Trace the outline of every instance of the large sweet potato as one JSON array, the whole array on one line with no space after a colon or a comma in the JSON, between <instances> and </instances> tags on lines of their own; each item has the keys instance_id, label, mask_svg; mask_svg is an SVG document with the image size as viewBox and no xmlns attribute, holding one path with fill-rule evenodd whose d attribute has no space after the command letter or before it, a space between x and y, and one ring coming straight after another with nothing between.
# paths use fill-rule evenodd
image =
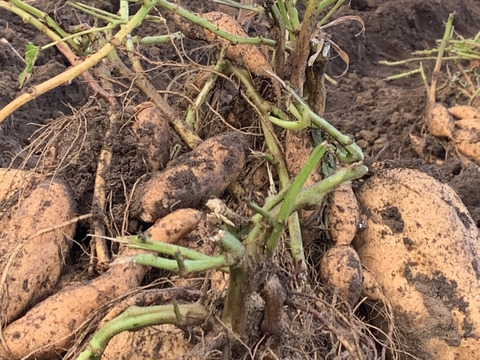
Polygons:
<instances>
[{"instance_id":1,"label":"large sweet potato","mask_svg":"<svg viewBox=\"0 0 480 360\"><path fill-rule=\"evenodd\" d=\"M455 192L448 186L419 171L408 169L390 169L377 174L365 182L358 194L358 198L367 220L366 228L358 233L354 244L365 267L370 270L380 283L392 307L395 323L404 340L407 351L425 360L464 360L477 358L480 353L480 293L479 289L480 271L479 251L480 247L478 230L465 207Z\"/></svg>"},{"instance_id":2,"label":"large sweet potato","mask_svg":"<svg viewBox=\"0 0 480 360\"><path fill-rule=\"evenodd\" d=\"M153 222L157 219L179 208L195 207L205 202L212 196L219 196L225 189L238 175L244 164L246 143L244 136L239 133L232 132L213 137L205 141L192 151L171 162L165 171L153 175L151 179L138 187L135 196L137 203L134 207L142 220L146 222Z\"/></svg>"},{"instance_id":3,"label":"large sweet potato","mask_svg":"<svg viewBox=\"0 0 480 360\"><path fill-rule=\"evenodd\" d=\"M6 274L5 281L2 285L1 299L2 325L8 323L19 316L29 304L32 304L49 293L57 282L71 243L70 238L74 235L75 224L62 227L57 227L72 218L74 214L74 208L69 191L62 182L55 180L47 180L34 189L18 206L11 218L5 231L0 234L0 254L3 254L0 264L0 271Z\"/></svg>"}]
</instances>

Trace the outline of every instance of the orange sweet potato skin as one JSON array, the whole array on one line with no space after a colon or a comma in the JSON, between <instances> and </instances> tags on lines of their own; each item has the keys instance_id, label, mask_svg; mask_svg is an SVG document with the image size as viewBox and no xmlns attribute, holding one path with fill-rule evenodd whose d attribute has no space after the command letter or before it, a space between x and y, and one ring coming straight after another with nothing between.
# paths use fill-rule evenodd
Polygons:
<instances>
[{"instance_id":1,"label":"orange sweet potato skin","mask_svg":"<svg viewBox=\"0 0 480 360\"><path fill-rule=\"evenodd\" d=\"M169 243L175 243L193 230L197 226L200 221L202 213L200 211L192 209L179 209L174 212L156 221L155 224L146 231L146 235L150 237L154 241Z\"/></svg>"},{"instance_id":2,"label":"orange sweet potato skin","mask_svg":"<svg viewBox=\"0 0 480 360\"><path fill-rule=\"evenodd\" d=\"M6 271L5 285L1 296L2 324L7 324L19 316L31 304L48 295L57 282L70 246L75 229L74 224L50 231L45 232L45 230L59 225L71 219L74 214L74 208L69 191L63 183L57 180L46 180L31 192L29 196L19 204L18 208L12 216L5 231L0 234L0 253L4 253L0 267L1 272ZM34 234L44 232L38 236Z\"/></svg>"},{"instance_id":3,"label":"orange sweet potato skin","mask_svg":"<svg viewBox=\"0 0 480 360\"><path fill-rule=\"evenodd\" d=\"M193 208L202 204L213 196L219 196L225 189L239 174L244 165L245 159L246 140L242 134L234 132L229 132L209 139L205 141L192 151L182 156L170 163L166 170L153 175L151 179L139 186L134 197L138 203L133 205L133 211L137 213L144 222L153 222L158 219L177 209L189 207Z\"/></svg>"}]
</instances>

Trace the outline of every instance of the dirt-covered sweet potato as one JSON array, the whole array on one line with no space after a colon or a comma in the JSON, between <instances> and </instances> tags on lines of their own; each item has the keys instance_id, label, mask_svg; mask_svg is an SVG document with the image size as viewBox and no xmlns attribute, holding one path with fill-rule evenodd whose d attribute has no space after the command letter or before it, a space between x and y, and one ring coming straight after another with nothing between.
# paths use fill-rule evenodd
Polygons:
<instances>
[{"instance_id":1,"label":"dirt-covered sweet potato","mask_svg":"<svg viewBox=\"0 0 480 360\"><path fill-rule=\"evenodd\" d=\"M375 175L366 181L356 196L367 220L365 229L358 232L354 244L364 266L371 271L382 287L385 295L393 310L394 323L403 340L406 350L424 360L464 360L477 358L480 353L480 294L479 290L480 268L479 254L480 244L478 229L457 194L447 185L441 183L424 173L410 169L388 169Z\"/></svg>"},{"instance_id":2,"label":"dirt-covered sweet potato","mask_svg":"<svg viewBox=\"0 0 480 360\"><path fill-rule=\"evenodd\" d=\"M355 305L361 295L363 282L362 267L359 257L355 250L350 245L337 245L327 251L322 258L320 264L320 279L323 284L337 294L351 305Z\"/></svg>"},{"instance_id":3,"label":"dirt-covered sweet potato","mask_svg":"<svg viewBox=\"0 0 480 360\"><path fill-rule=\"evenodd\" d=\"M83 322L98 308L139 285L147 269L139 265L135 265L130 262L120 262L111 266L109 270L97 278L84 284L65 289L53 295L29 310L26 314L3 329L3 336L7 349L0 342L0 359L14 360L23 358L29 354L37 359L47 359L65 351L73 344L77 330L81 327ZM127 250L126 255L134 255L136 250Z\"/></svg>"},{"instance_id":4,"label":"dirt-covered sweet potato","mask_svg":"<svg viewBox=\"0 0 480 360\"><path fill-rule=\"evenodd\" d=\"M15 211L19 199L28 195L28 193L40 179L40 176L32 171L26 171L14 169L8 169L0 168L0 232L4 229L11 216Z\"/></svg>"},{"instance_id":5,"label":"dirt-covered sweet potato","mask_svg":"<svg viewBox=\"0 0 480 360\"><path fill-rule=\"evenodd\" d=\"M454 122L452 117L445 106L440 103L435 103L429 107L427 113L427 117L426 122L429 130L432 135L440 137L446 137L451 138L454 127Z\"/></svg>"},{"instance_id":6,"label":"dirt-covered sweet potato","mask_svg":"<svg viewBox=\"0 0 480 360\"><path fill-rule=\"evenodd\" d=\"M353 240L357 230L360 219L360 214L357 200L350 184L341 184L334 192L328 215L329 234L333 241L335 241L337 245L349 245Z\"/></svg>"},{"instance_id":7,"label":"dirt-covered sweet potato","mask_svg":"<svg viewBox=\"0 0 480 360\"><path fill-rule=\"evenodd\" d=\"M480 166L480 141L476 142L462 141L463 142L456 143L455 146L457 150L460 154L464 155L471 161L477 165Z\"/></svg>"},{"instance_id":8,"label":"dirt-covered sweet potato","mask_svg":"<svg viewBox=\"0 0 480 360\"><path fill-rule=\"evenodd\" d=\"M202 215L200 211L192 209L179 209L174 212L158 220L146 231L146 235L150 237L154 241L170 243L174 243L192 231L199 223Z\"/></svg>"},{"instance_id":9,"label":"dirt-covered sweet potato","mask_svg":"<svg viewBox=\"0 0 480 360\"><path fill-rule=\"evenodd\" d=\"M113 337L106 347L105 351L102 355L102 360L116 360L120 359L139 360L146 360L166 358L171 359L179 359L193 349L193 344L186 339L185 334L182 330L175 326L170 324L147 327L136 331L123 332Z\"/></svg>"},{"instance_id":10,"label":"dirt-covered sweet potato","mask_svg":"<svg viewBox=\"0 0 480 360\"><path fill-rule=\"evenodd\" d=\"M0 234L0 251L2 255L0 263L0 270L6 274L1 300L2 324L8 323L19 316L27 307L48 294L57 282L71 244L71 238L74 234L75 224L70 224L62 227L58 226L74 217L74 208L69 191L63 183L57 180L46 180L31 192L18 206L11 218L4 232Z\"/></svg>"},{"instance_id":11,"label":"dirt-covered sweet potato","mask_svg":"<svg viewBox=\"0 0 480 360\"><path fill-rule=\"evenodd\" d=\"M171 139L168 121L152 103L142 103L137 108L138 112L132 127L137 137L139 145L139 150L149 167L151 171L157 171L164 168L170 157L170 143Z\"/></svg>"},{"instance_id":12,"label":"dirt-covered sweet potato","mask_svg":"<svg viewBox=\"0 0 480 360\"><path fill-rule=\"evenodd\" d=\"M246 67L251 72L256 75L266 75L268 71L273 71L272 67L257 45L245 44L239 44L233 45L227 40L207 30L204 30L206 40L211 43L217 41L227 47L226 56L235 62ZM240 24L232 17L222 12L212 12L202 14L201 16L213 24L219 29L236 36L245 37L247 35Z\"/></svg>"},{"instance_id":13,"label":"dirt-covered sweet potato","mask_svg":"<svg viewBox=\"0 0 480 360\"><path fill-rule=\"evenodd\" d=\"M137 203L133 206L141 219L146 222L152 222L179 208L195 207L204 203L212 196L219 196L232 181L236 178L243 167L245 159L246 140L241 133L231 132L210 138L205 141L192 151L172 161L164 171L154 174L151 179L138 186L134 199Z\"/></svg>"}]
</instances>

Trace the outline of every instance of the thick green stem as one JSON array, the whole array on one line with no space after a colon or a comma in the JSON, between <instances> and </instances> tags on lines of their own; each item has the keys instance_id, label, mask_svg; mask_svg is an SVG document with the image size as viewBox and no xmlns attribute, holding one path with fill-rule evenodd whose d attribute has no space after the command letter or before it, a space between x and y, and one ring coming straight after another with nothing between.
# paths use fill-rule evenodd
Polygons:
<instances>
[{"instance_id":1,"label":"thick green stem","mask_svg":"<svg viewBox=\"0 0 480 360\"><path fill-rule=\"evenodd\" d=\"M191 249L177 245L153 241L149 238L141 239L137 236L134 236L125 238L128 242L127 247L134 249L140 249L145 250L152 251L163 254L173 256L180 250L181 255L190 259L195 260L210 259L209 256Z\"/></svg>"},{"instance_id":2,"label":"thick green stem","mask_svg":"<svg viewBox=\"0 0 480 360\"><path fill-rule=\"evenodd\" d=\"M175 32L175 33L164 35L152 36L148 36L140 38L137 36L132 37L133 44L138 45L138 44L143 45L151 45L159 43L163 43L175 40L179 40L184 38L185 37L183 33L179 32Z\"/></svg>"},{"instance_id":3,"label":"thick green stem","mask_svg":"<svg viewBox=\"0 0 480 360\"><path fill-rule=\"evenodd\" d=\"M246 329L247 307L249 292L247 288L248 286L248 279L246 273L247 266L244 263L243 266L235 267L230 267L229 287L224 309L222 315L223 322L235 333L243 337L246 335Z\"/></svg>"},{"instance_id":4,"label":"thick green stem","mask_svg":"<svg viewBox=\"0 0 480 360\"><path fill-rule=\"evenodd\" d=\"M297 210L310 207L316 205L320 205L326 195L344 182L359 178L366 174L369 169L362 164L353 164L340 170L336 173L329 177L302 190L295 199L293 210Z\"/></svg>"},{"instance_id":5,"label":"thick green stem","mask_svg":"<svg viewBox=\"0 0 480 360\"><path fill-rule=\"evenodd\" d=\"M288 218L292 212L294 206L295 200L298 196L305 182L325 153L327 149L324 143L314 149L294 180L282 203L280 210L276 219L273 231L267 243L267 253L270 257L273 255L279 242L280 236L286 224Z\"/></svg>"},{"instance_id":6,"label":"thick green stem","mask_svg":"<svg viewBox=\"0 0 480 360\"><path fill-rule=\"evenodd\" d=\"M142 307L132 306L120 315L109 322L95 333L83 352L78 355L77 360L100 359L109 341L116 335L124 331L134 331L149 326L165 324L186 325L197 326L202 324L208 316L208 311L201 304L188 304L184 305L163 305L147 307Z\"/></svg>"},{"instance_id":7,"label":"thick green stem","mask_svg":"<svg viewBox=\"0 0 480 360\"><path fill-rule=\"evenodd\" d=\"M122 261L131 261L137 264L181 273L182 275L190 273L208 271L206 270L218 269L232 264L233 258L229 257L225 254L214 257L210 257L209 259L193 260L183 260L181 264L176 260L167 259L155 256L154 254L140 254L130 257L122 258Z\"/></svg>"}]
</instances>

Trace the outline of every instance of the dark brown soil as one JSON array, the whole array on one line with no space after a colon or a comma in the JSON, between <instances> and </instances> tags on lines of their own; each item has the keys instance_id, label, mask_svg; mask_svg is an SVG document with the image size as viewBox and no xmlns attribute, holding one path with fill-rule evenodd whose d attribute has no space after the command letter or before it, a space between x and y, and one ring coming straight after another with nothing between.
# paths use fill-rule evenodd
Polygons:
<instances>
[{"instance_id":1,"label":"dark brown soil","mask_svg":"<svg viewBox=\"0 0 480 360\"><path fill-rule=\"evenodd\" d=\"M345 69L345 63L337 56L327 66L327 73L339 82L337 86L327 83L327 96L325 118L344 133L352 134L366 155L366 164L390 160L431 172L457 190L477 225L480 226L480 174L477 166L465 167L438 142L431 143L431 151L444 158L443 165L427 164L412 147L409 134L423 127L427 95L419 75L392 81L385 81L386 76L412 69L418 65L391 67L379 64L380 59L394 61L409 58L412 51L435 47L435 41L443 36L444 24L450 12L456 11L454 23L455 30L464 37L474 36L480 29L480 2L476 0L351 0L350 5L343 5L336 16L353 15L362 17L366 31L357 36L362 27L356 22L348 21L327 29L333 41L348 54L350 60L348 73L340 78L335 78ZM110 114L107 104L90 90L82 79L77 78L70 84L58 87L21 107L0 125L0 167L15 167L34 168L47 174L54 173L48 162L48 149L37 147L38 139L51 139L56 147L65 151L54 156L54 162L61 165L55 173L70 185L79 214L91 213L93 188L98 156L103 145ZM118 109L121 123L114 138L112 169L107 175L108 185L107 191L109 204L106 215L113 233L135 233L144 230L144 224L135 219L125 222L124 217L131 189L140 177L149 176L147 167L130 128L134 112L134 106L146 99L138 90L116 86L121 105ZM22 90L18 86L18 76L25 66L21 57L28 42L43 46L50 41L35 29L10 12L0 9L0 43L0 109L30 87L58 74L71 65L55 47L42 51L35 66L34 74ZM183 97L171 92L188 95L198 78L193 75L177 82L178 69L166 65L180 61L178 51L167 44L150 47L147 54L150 60L143 63L152 82L158 90L169 90L167 102L183 114L188 103ZM225 80L215 94L217 110L236 127L248 131L252 130L251 118L242 113L234 88ZM202 64L209 64L212 48L199 41L185 41L182 54ZM201 125L198 132L203 138L229 129L208 116ZM76 24L77 20L66 10L47 2L47 9L64 26ZM440 93L438 100L448 105L462 102L453 89L446 88ZM75 272L82 252L81 247L75 247L66 272ZM76 239L87 249L86 234L91 231L87 223L80 223ZM203 0L200 5L184 0L181 5L190 7L201 6L209 11L219 8L214 2ZM45 126L54 122L57 133L46 136L40 132ZM269 180L262 172L252 186L265 186ZM110 2L98 1L106 11L117 11ZM264 31L265 24L251 24L250 32ZM186 151L186 146L172 133L180 152ZM255 189L247 190L250 196L261 202L262 195L255 194ZM433 63L424 63L429 77ZM251 136L250 143L255 143L257 138ZM394 220L394 214L385 214ZM77 150L69 153L71 146Z\"/></svg>"}]
</instances>

